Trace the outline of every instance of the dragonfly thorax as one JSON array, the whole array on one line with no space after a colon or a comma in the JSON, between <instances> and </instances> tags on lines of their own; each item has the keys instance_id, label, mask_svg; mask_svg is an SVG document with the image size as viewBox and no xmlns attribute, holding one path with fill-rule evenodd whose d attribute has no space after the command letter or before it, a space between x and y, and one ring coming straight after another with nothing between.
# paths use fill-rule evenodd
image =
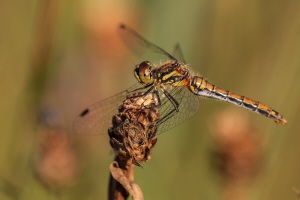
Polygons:
<instances>
[{"instance_id":1,"label":"dragonfly thorax","mask_svg":"<svg viewBox=\"0 0 300 200\"><path fill-rule=\"evenodd\" d=\"M138 81L143 85L147 85L152 84L154 79L153 80L152 68L152 64L148 61L144 61L137 65L135 71L134 69L134 74Z\"/></svg>"}]
</instances>

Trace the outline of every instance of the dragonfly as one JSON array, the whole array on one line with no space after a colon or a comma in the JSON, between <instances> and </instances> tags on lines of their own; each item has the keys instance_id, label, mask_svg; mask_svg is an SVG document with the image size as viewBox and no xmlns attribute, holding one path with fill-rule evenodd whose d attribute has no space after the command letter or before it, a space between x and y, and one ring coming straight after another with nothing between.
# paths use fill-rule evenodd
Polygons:
<instances>
[{"instance_id":1,"label":"dragonfly","mask_svg":"<svg viewBox=\"0 0 300 200\"><path fill-rule=\"evenodd\" d=\"M196 113L199 107L199 97L210 98L230 103L247 109L273 120L278 124L286 125L287 121L281 114L270 107L255 100L249 98L218 87L202 77L196 75L185 62L183 56L180 46L176 45L173 55L163 49L155 44L150 42L129 26L121 24L119 30L130 38L127 42L136 42L143 49L147 49L164 57L166 61L151 62L146 60L135 66L134 73L137 83L131 87L111 97L98 102L82 111L76 118L74 122L73 129L76 133L85 134L102 134L107 133L107 129L112 126L111 117L118 113L118 108L130 93L142 92L144 96L139 98L144 99L148 94L157 100L155 106L159 109L161 118L156 123L158 128L157 135L171 129L185 121Z\"/></svg>"}]
</instances>

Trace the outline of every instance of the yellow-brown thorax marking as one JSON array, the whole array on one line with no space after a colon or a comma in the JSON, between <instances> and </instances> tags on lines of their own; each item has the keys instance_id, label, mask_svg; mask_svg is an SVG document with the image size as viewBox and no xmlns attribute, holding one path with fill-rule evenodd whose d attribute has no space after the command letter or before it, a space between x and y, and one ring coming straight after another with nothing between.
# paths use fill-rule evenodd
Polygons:
<instances>
[{"instance_id":1,"label":"yellow-brown thorax marking","mask_svg":"<svg viewBox=\"0 0 300 200\"><path fill-rule=\"evenodd\" d=\"M155 81L153 81L157 84L160 84L165 87L170 86L178 87L185 86L189 86L190 82L190 75L188 69L183 65L175 61L171 61L164 64L158 68L153 72Z\"/></svg>"}]
</instances>

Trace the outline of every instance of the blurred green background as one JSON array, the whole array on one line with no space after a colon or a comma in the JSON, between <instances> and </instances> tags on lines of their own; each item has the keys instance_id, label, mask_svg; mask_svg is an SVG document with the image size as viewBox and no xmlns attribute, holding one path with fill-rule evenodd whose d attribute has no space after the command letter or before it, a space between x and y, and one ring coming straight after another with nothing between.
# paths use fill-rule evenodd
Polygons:
<instances>
[{"instance_id":1,"label":"blurred green background","mask_svg":"<svg viewBox=\"0 0 300 200\"><path fill-rule=\"evenodd\" d=\"M73 119L85 107L125 89L135 83L132 71L135 63L131 54L119 38L116 30L120 21L130 25L152 42L171 52L177 41L181 45L187 62L193 70L218 86L260 101L280 112L288 121L287 126L277 125L271 120L232 105L211 100L201 99L199 112L187 122L159 136L158 142L148 163L143 163L143 169L136 167L135 180L143 190L145 199L257 199L266 200L298 199L295 190L300 189L300 144L299 101L300 95L299 82L300 66L300 0L261 0L245 1L239 0L203 1L117 1L89 0L85 1L35 0L23 1L0 1L0 91L0 199L107 199L108 167L114 156L108 142L108 136L84 136L71 141L60 132L72 133L70 127ZM50 128L37 120L39 111L46 108L55 113L51 120L55 127Z\"/></svg>"}]
</instances>

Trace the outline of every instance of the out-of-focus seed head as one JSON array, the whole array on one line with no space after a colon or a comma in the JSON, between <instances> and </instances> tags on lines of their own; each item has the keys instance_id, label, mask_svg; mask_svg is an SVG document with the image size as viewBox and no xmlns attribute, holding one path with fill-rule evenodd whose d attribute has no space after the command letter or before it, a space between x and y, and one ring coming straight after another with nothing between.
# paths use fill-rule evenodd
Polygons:
<instances>
[{"instance_id":1,"label":"out-of-focus seed head","mask_svg":"<svg viewBox=\"0 0 300 200\"><path fill-rule=\"evenodd\" d=\"M228 181L246 180L250 180L254 178L257 174L261 166L261 156L262 140L260 132L248 118L247 116L240 112L234 109L230 109L223 111L219 112L211 122L210 126L212 134L215 140L215 152L219 161L219 167L220 171L224 178Z\"/></svg>"},{"instance_id":2,"label":"out-of-focus seed head","mask_svg":"<svg viewBox=\"0 0 300 200\"><path fill-rule=\"evenodd\" d=\"M39 150L37 158L35 162L35 167L36 173L40 181L50 189L60 191L64 190L74 182L79 171L79 161L72 144L66 133L62 130L57 128L42 127L41 130L42 138L39 146Z\"/></svg>"}]
</instances>

